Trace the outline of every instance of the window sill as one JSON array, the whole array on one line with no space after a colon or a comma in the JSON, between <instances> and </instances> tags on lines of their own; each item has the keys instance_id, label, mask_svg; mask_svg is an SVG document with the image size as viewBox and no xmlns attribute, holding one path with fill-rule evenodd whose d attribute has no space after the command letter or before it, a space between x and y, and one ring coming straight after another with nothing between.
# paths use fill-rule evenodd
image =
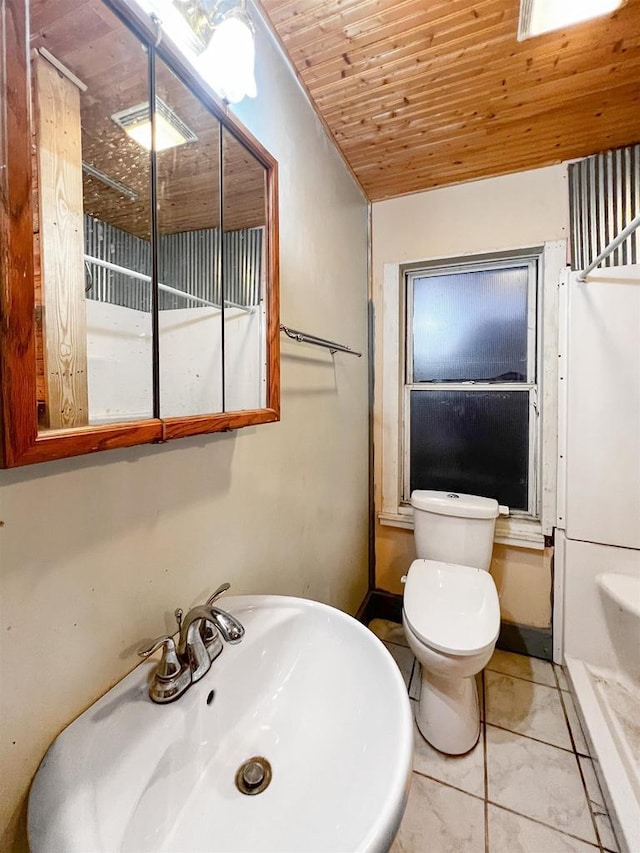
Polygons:
<instances>
[{"instance_id":1,"label":"window sill","mask_svg":"<svg viewBox=\"0 0 640 853\"><path fill-rule=\"evenodd\" d=\"M545 546L545 540L540 521L512 516L507 518L499 517L496 522L495 543L507 545L514 547L538 550L543 550ZM394 527L410 530L414 530L412 511L405 512L401 510L397 512L381 512L377 515L380 525Z\"/></svg>"}]
</instances>

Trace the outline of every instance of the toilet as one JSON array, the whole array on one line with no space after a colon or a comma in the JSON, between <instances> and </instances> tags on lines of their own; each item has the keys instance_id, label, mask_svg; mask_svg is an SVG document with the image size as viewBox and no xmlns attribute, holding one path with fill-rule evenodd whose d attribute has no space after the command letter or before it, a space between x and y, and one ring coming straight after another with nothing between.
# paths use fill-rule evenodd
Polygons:
<instances>
[{"instance_id":1,"label":"toilet","mask_svg":"<svg viewBox=\"0 0 640 853\"><path fill-rule=\"evenodd\" d=\"M492 656L500 627L500 612L497 590L488 569L491 561L496 517L509 511L495 500L471 495L423 490L416 490L411 495L414 518L414 534L418 559L412 563L407 574L403 600L403 627L410 648L421 665L420 695L416 713L416 723L421 733L430 744L443 753L458 755L469 751L477 742L480 731L480 710L475 676L482 670Z\"/></svg>"}]
</instances>

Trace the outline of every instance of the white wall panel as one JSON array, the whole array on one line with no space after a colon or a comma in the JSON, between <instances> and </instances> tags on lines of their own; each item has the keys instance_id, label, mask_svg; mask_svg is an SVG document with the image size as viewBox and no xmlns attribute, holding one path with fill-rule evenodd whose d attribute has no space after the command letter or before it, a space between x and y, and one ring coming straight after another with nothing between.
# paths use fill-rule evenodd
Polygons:
<instances>
[{"instance_id":1,"label":"white wall panel","mask_svg":"<svg viewBox=\"0 0 640 853\"><path fill-rule=\"evenodd\" d=\"M559 533L558 547L564 548L564 655L580 659L594 665L615 669L638 677L639 667L637 620L621 611L600 589L595 580L598 573L613 572L634 576L640 575L640 551L564 539L563 533Z\"/></svg>"},{"instance_id":2,"label":"white wall panel","mask_svg":"<svg viewBox=\"0 0 640 853\"><path fill-rule=\"evenodd\" d=\"M90 423L111 422L140 419L152 417L152 338L151 315L147 312L91 299L86 299L88 382Z\"/></svg>"},{"instance_id":3,"label":"white wall panel","mask_svg":"<svg viewBox=\"0 0 640 853\"><path fill-rule=\"evenodd\" d=\"M576 273L569 276L567 345L566 404L566 531L568 538L631 548L640 548L640 266L629 266L594 272L585 283L578 283Z\"/></svg>"}]
</instances>

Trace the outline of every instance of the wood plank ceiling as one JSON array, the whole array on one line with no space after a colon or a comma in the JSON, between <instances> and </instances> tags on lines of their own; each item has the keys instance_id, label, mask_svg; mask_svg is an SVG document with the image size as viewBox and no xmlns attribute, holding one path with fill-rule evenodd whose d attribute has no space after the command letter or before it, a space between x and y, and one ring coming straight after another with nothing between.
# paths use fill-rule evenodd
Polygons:
<instances>
[{"instance_id":1,"label":"wood plank ceiling","mask_svg":"<svg viewBox=\"0 0 640 853\"><path fill-rule=\"evenodd\" d=\"M364 190L373 201L430 188L547 165L640 141L640 0L632 0L609 16L519 43L516 39L520 0L260 0L263 7L325 123Z\"/></svg>"}]
</instances>

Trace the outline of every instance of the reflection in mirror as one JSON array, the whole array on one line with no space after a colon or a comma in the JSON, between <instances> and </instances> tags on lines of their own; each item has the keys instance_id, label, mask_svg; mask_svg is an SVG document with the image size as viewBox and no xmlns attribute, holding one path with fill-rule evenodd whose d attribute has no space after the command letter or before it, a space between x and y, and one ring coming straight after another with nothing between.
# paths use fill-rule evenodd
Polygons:
<instances>
[{"instance_id":1,"label":"reflection in mirror","mask_svg":"<svg viewBox=\"0 0 640 853\"><path fill-rule=\"evenodd\" d=\"M223 228L224 236L223 275L225 302L224 322L225 411L236 411L263 408L266 404L267 367L266 362L266 320L264 291L267 233L266 183L267 177L265 167L225 128L223 134Z\"/></svg>"},{"instance_id":2,"label":"reflection in mirror","mask_svg":"<svg viewBox=\"0 0 640 853\"><path fill-rule=\"evenodd\" d=\"M160 370L160 417L167 417L217 413L224 411L223 386L223 357L219 171L220 153L220 123L158 57L156 61L156 114L158 259Z\"/></svg>"},{"instance_id":3,"label":"reflection in mirror","mask_svg":"<svg viewBox=\"0 0 640 853\"><path fill-rule=\"evenodd\" d=\"M39 429L57 429L145 418L152 416L152 358L150 216L150 153L126 134L117 116L148 101L148 57L145 48L100 0L71 4L58 0L31 0L30 13L35 140L34 172L37 184L34 223L34 242L40 265L36 281Z\"/></svg>"}]
</instances>

